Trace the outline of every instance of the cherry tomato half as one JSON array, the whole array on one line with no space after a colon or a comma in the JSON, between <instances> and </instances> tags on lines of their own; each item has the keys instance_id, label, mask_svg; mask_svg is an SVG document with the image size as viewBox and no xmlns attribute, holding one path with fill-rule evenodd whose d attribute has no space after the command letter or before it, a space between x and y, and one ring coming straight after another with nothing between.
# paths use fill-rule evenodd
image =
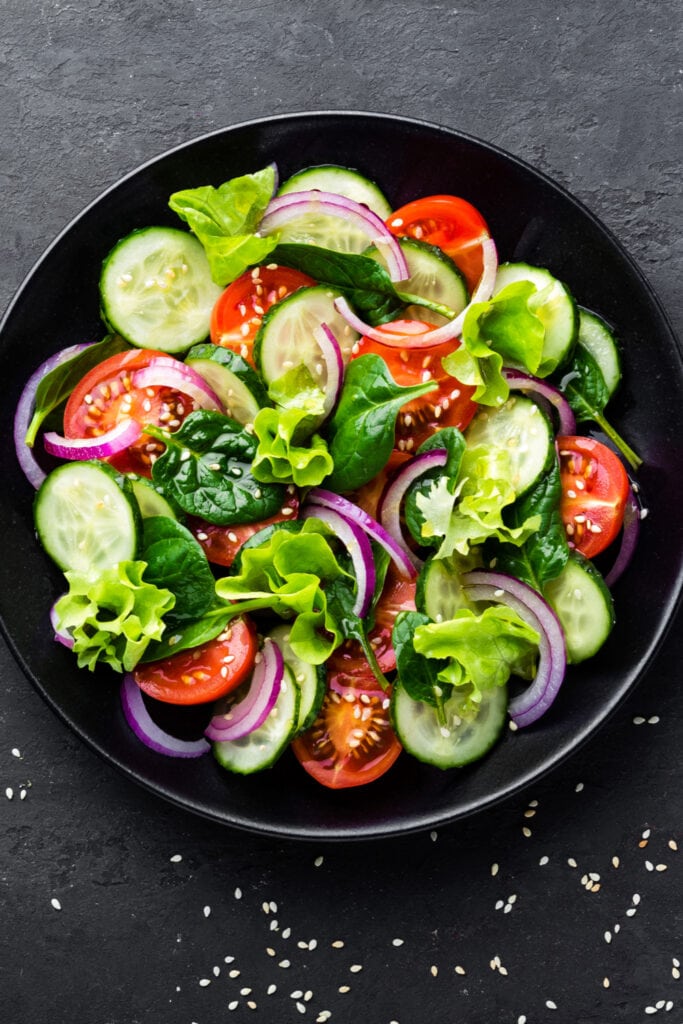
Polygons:
<instances>
[{"instance_id":1,"label":"cherry tomato half","mask_svg":"<svg viewBox=\"0 0 683 1024\"><path fill-rule=\"evenodd\" d=\"M136 349L110 356L86 374L72 392L66 404L64 415L64 434L70 439L96 437L111 429L123 418L132 418L141 424L154 424L170 430L176 430L188 414L195 409L195 403L190 397L172 388L159 386L135 388L131 382L134 372L148 365L153 358L162 357L167 361L174 358L163 352ZM149 477L153 461L164 449L163 443L143 434L134 444L107 460L121 472L132 472Z\"/></svg>"},{"instance_id":2,"label":"cherry tomato half","mask_svg":"<svg viewBox=\"0 0 683 1024\"><path fill-rule=\"evenodd\" d=\"M275 265L267 265L248 270L229 285L218 299L213 308L210 327L210 337L212 342L235 351L252 363L253 342L264 315L270 307L300 288L313 285L317 283L306 275L296 270Z\"/></svg>"},{"instance_id":3,"label":"cherry tomato half","mask_svg":"<svg viewBox=\"0 0 683 1024\"><path fill-rule=\"evenodd\" d=\"M595 557L613 542L622 526L629 485L627 474L619 458L607 447L599 441L584 436L558 436L557 444L559 454L562 491L560 511L570 545L588 558Z\"/></svg>"},{"instance_id":4,"label":"cherry tomato half","mask_svg":"<svg viewBox=\"0 0 683 1024\"><path fill-rule=\"evenodd\" d=\"M483 266L481 244L489 235L488 225L477 209L464 199L449 195L435 195L412 201L395 211L386 221L387 228L396 236L408 236L438 246L453 260L465 276L470 292L474 289L481 276Z\"/></svg>"},{"instance_id":5,"label":"cherry tomato half","mask_svg":"<svg viewBox=\"0 0 683 1024\"><path fill-rule=\"evenodd\" d=\"M187 525L204 550L209 561L225 567L232 565L242 545L256 533L268 526L280 522L297 520L299 501L298 495L292 494L286 498L280 511L273 516L255 523L227 526L217 526L197 517L188 517Z\"/></svg>"},{"instance_id":6,"label":"cherry tomato half","mask_svg":"<svg viewBox=\"0 0 683 1024\"><path fill-rule=\"evenodd\" d=\"M137 685L147 694L157 700L175 705L193 705L212 701L229 693L244 681L253 668L258 646L255 628L245 618L235 618L217 638L204 644L155 662L139 665L133 673Z\"/></svg>"},{"instance_id":7,"label":"cherry tomato half","mask_svg":"<svg viewBox=\"0 0 683 1024\"><path fill-rule=\"evenodd\" d=\"M363 336L354 348L354 358L369 352L381 355L396 383L405 386L423 382L431 378L439 385L438 389L413 400L402 407L397 419L396 434L396 446L400 451L414 452L434 431L444 427L455 427L464 430L473 417L477 407L472 398L475 388L460 383L442 368L442 359L460 343L450 341L430 347L410 347L410 338L435 329L434 325L414 320L399 320L378 326L377 331L405 335L407 344L400 349Z\"/></svg>"},{"instance_id":8,"label":"cherry tomato half","mask_svg":"<svg viewBox=\"0 0 683 1024\"><path fill-rule=\"evenodd\" d=\"M306 772L323 785L332 789L350 788L371 782L383 775L397 759L402 748L389 719L389 695L381 690L372 676L353 676L342 673L328 673L328 690L319 713L312 727L294 740L292 746L294 754Z\"/></svg>"},{"instance_id":9,"label":"cherry tomato half","mask_svg":"<svg viewBox=\"0 0 683 1024\"><path fill-rule=\"evenodd\" d=\"M381 670L385 673L393 671L396 667L396 657L391 641L393 626L399 611L415 611L415 581L400 576L392 564L388 570L383 590L375 609L375 622L368 635ZM348 639L334 651L328 660L328 671L333 674L340 673L346 675L363 677L371 674L367 660L358 641Z\"/></svg>"}]
</instances>

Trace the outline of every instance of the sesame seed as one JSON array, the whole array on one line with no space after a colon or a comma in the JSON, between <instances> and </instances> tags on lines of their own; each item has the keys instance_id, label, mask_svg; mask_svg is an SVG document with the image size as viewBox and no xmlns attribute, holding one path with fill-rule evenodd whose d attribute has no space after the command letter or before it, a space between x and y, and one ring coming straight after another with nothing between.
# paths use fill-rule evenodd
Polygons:
<instances>
[{"instance_id":1,"label":"sesame seed","mask_svg":"<svg viewBox=\"0 0 683 1024\"><path fill-rule=\"evenodd\" d=\"M210 985L211 983L211 979L207 978L201 978L198 983L200 987L206 987Z\"/></svg>"},{"instance_id":2,"label":"sesame seed","mask_svg":"<svg viewBox=\"0 0 683 1024\"><path fill-rule=\"evenodd\" d=\"M522 832L525 837L531 837L532 833L531 829L526 826L522 827Z\"/></svg>"},{"instance_id":3,"label":"sesame seed","mask_svg":"<svg viewBox=\"0 0 683 1024\"><path fill-rule=\"evenodd\" d=\"M546 1000L545 1005L548 1009L554 1010L558 1009L556 1003L552 1000Z\"/></svg>"},{"instance_id":4,"label":"sesame seed","mask_svg":"<svg viewBox=\"0 0 683 1024\"><path fill-rule=\"evenodd\" d=\"M9 800L12 800L14 795L13 789L11 787L7 787L5 791L6 798Z\"/></svg>"},{"instance_id":5,"label":"sesame seed","mask_svg":"<svg viewBox=\"0 0 683 1024\"><path fill-rule=\"evenodd\" d=\"M60 901L56 898L53 897L51 900L51 905L54 910L59 911L62 909Z\"/></svg>"},{"instance_id":6,"label":"sesame seed","mask_svg":"<svg viewBox=\"0 0 683 1024\"><path fill-rule=\"evenodd\" d=\"M465 968L460 965L456 965L454 969L455 973L459 975L464 976L466 973Z\"/></svg>"},{"instance_id":7,"label":"sesame seed","mask_svg":"<svg viewBox=\"0 0 683 1024\"><path fill-rule=\"evenodd\" d=\"M668 843L669 848L674 851L678 851L678 847L677 844L675 840L671 839Z\"/></svg>"},{"instance_id":8,"label":"sesame seed","mask_svg":"<svg viewBox=\"0 0 683 1024\"><path fill-rule=\"evenodd\" d=\"M662 872L666 870L668 866L666 864L662 863L658 863L655 867L656 872Z\"/></svg>"},{"instance_id":9,"label":"sesame seed","mask_svg":"<svg viewBox=\"0 0 683 1024\"><path fill-rule=\"evenodd\" d=\"M576 793L580 793L584 788L584 784L582 782L578 782L575 787L575 791Z\"/></svg>"},{"instance_id":10,"label":"sesame seed","mask_svg":"<svg viewBox=\"0 0 683 1024\"><path fill-rule=\"evenodd\" d=\"M681 976L680 968L676 967L672 967L672 976L675 980L679 980Z\"/></svg>"},{"instance_id":11,"label":"sesame seed","mask_svg":"<svg viewBox=\"0 0 683 1024\"><path fill-rule=\"evenodd\" d=\"M362 965L358 964L352 964L349 969L351 973L359 973L363 969Z\"/></svg>"},{"instance_id":12,"label":"sesame seed","mask_svg":"<svg viewBox=\"0 0 683 1024\"><path fill-rule=\"evenodd\" d=\"M652 871L654 870L654 866L651 861L647 860L645 862L645 866L647 870L651 872Z\"/></svg>"},{"instance_id":13,"label":"sesame seed","mask_svg":"<svg viewBox=\"0 0 683 1024\"><path fill-rule=\"evenodd\" d=\"M494 878L498 873L499 869L499 867L498 863L493 863L491 866L491 874Z\"/></svg>"},{"instance_id":14,"label":"sesame seed","mask_svg":"<svg viewBox=\"0 0 683 1024\"><path fill-rule=\"evenodd\" d=\"M341 940L336 940L331 943L331 944L333 948L343 948L345 943Z\"/></svg>"},{"instance_id":15,"label":"sesame seed","mask_svg":"<svg viewBox=\"0 0 683 1024\"><path fill-rule=\"evenodd\" d=\"M239 1001L235 1000L232 1001L228 1003L228 1008L230 1011L234 1011L239 1005Z\"/></svg>"},{"instance_id":16,"label":"sesame seed","mask_svg":"<svg viewBox=\"0 0 683 1024\"><path fill-rule=\"evenodd\" d=\"M276 985L271 983L268 987L267 992L268 996L273 994L277 991L277 987Z\"/></svg>"},{"instance_id":17,"label":"sesame seed","mask_svg":"<svg viewBox=\"0 0 683 1024\"><path fill-rule=\"evenodd\" d=\"M603 982L602 983L604 988L606 989L610 987L610 980L607 976L603 978Z\"/></svg>"},{"instance_id":18,"label":"sesame seed","mask_svg":"<svg viewBox=\"0 0 683 1024\"><path fill-rule=\"evenodd\" d=\"M430 839L434 842L438 839L438 835L437 831L431 831L430 834Z\"/></svg>"},{"instance_id":19,"label":"sesame seed","mask_svg":"<svg viewBox=\"0 0 683 1024\"><path fill-rule=\"evenodd\" d=\"M626 910L626 916L627 916L631 917L635 915L636 911L636 909L632 907Z\"/></svg>"},{"instance_id":20,"label":"sesame seed","mask_svg":"<svg viewBox=\"0 0 683 1024\"><path fill-rule=\"evenodd\" d=\"M392 945L396 947L400 947L404 944L404 940L400 938L394 938L392 941Z\"/></svg>"},{"instance_id":21,"label":"sesame seed","mask_svg":"<svg viewBox=\"0 0 683 1024\"><path fill-rule=\"evenodd\" d=\"M633 724L639 725L644 724L646 720L641 716L635 716L633 719Z\"/></svg>"},{"instance_id":22,"label":"sesame seed","mask_svg":"<svg viewBox=\"0 0 683 1024\"><path fill-rule=\"evenodd\" d=\"M573 868L577 868L577 864L576 860L572 857L569 857L567 861L568 865Z\"/></svg>"},{"instance_id":23,"label":"sesame seed","mask_svg":"<svg viewBox=\"0 0 683 1024\"><path fill-rule=\"evenodd\" d=\"M317 856L314 861L314 865L315 867L319 867L323 864L324 858L323 856Z\"/></svg>"},{"instance_id":24,"label":"sesame seed","mask_svg":"<svg viewBox=\"0 0 683 1024\"><path fill-rule=\"evenodd\" d=\"M648 718L648 724L655 725L653 724L658 724L660 720L660 716L655 715Z\"/></svg>"},{"instance_id":25,"label":"sesame seed","mask_svg":"<svg viewBox=\"0 0 683 1024\"><path fill-rule=\"evenodd\" d=\"M204 906L203 911L204 917L207 918L210 916L211 912L211 908L207 905L208 906Z\"/></svg>"},{"instance_id":26,"label":"sesame seed","mask_svg":"<svg viewBox=\"0 0 683 1024\"><path fill-rule=\"evenodd\" d=\"M656 1007L654 1006L646 1006L644 1010L645 1014L651 1015L656 1013L657 1011Z\"/></svg>"},{"instance_id":27,"label":"sesame seed","mask_svg":"<svg viewBox=\"0 0 683 1024\"><path fill-rule=\"evenodd\" d=\"M229 976L231 979L235 979L240 976L240 971L236 969L234 969L229 972Z\"/></svg>"},{"instance_id":28,"label":"sesame seed","mask_svg":"<svg viewBox=\"0 0 683 1024\"><path fill-rule=\"evenodd\" d=\"M343 985L338 988L338 992L342 994L348 993L350 990L350 986L346 985Z\"/></svg>"},{"instance_id":29,"label":"sesame seed","mask_svg":"<svg viewBox=\"0 0 683 1024\"><path fill-rule=\"evenodd\" d=\"M278 966L281 968L286 969L290 967L290 962L288 959L284 959L278 962Z\"/></svg>"},{"instance_id":30,"label":"sesame seed","mask_svg":"<svg viewBox=\"0 0 683 1024\"><path fill-rule=\"evenodd\" d=\"M17 757L15 758L20 758L21 756L19 749L15 747L16 748L12 748L11 752L12 756Z\"/></svg>"},{"instance_id":31,"label":"sesame seed","mask_svg":"<svg viewBox=\"0 0 683 1024\"><path fill-rule=\"evenodd\" d=\"M615 869L619 867L620 861L619 857L615 855L612 859L612 865Z\"/></svg>"},{"instance_id":32,"label":"sesame seed","mask_svg":"<svg viewBox=\"0 0 683 1024\"><path fill-rule=\"evenodd\" d=\"M608 929L604 934L604 939L607 944L611 943L612 939L612 934Z\"/></svg>"},{"instance_id":33,"label":"sesame seed","mask_svg":"<svg viewBox=\"0 0 683 1024\"><path fill-rule=\"evenodd\" d=\"M520 1015L517 1020L517 1024L526 1024L527 1020L526 1016L524 1015Z\"/></svg>"}]
</instances>

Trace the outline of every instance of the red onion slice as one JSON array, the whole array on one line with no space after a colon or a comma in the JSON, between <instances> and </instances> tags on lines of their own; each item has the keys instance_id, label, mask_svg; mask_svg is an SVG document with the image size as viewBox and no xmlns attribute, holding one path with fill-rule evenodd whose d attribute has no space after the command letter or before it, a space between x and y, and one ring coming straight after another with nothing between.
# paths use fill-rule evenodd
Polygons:
<instances>
[{"instance_id":1,"label":"red onion slice","mask_svg":"<svg viewBox=\"0 0 683 1024\"><path fill-rule=\"evenodd\" d=\"M142 694L131 673L127 673L123 678L121 689L121 701L125 717L134 734L148 747L154 751L171 757L192 758L200 757L211 750L210 744L203 738L192 741L182 740L167 733L154 722L144 702Z\"/></svg>"},{"instance_id":2,"label":"red onion slice","mask_svg":"<svg viewBox=\"0 0 683 1024\"><path fill-rule=\"evenodd\" d=\"M615 561L610 571L605 577L605 583L608 588L612 587L620 577L630 563L637 545L640 530L641 510L633 488L629 485L624 515L620 548Z\"/></svg>"},{"instance_id":3,"label":"red onion slice","mask_svg":"<svg viewBox=\"0 0 683 1024\"><path fill-rule=\"evenodd\" d=\"M332 509L321 506L314 506L305 509L301 518L317 518L331 526L348 551L351 558L357 582L357 592L353 610L361 619L367 615L375 588L376 578L374 559L370 542L366 533L354 522Z\"/></svg>"},{"instance_id":4,"label":"red onion slice","mask_svg":"<svg viewBox=\"0 0 683 1024\"><path fill-rule=\"evenodd\" d=\"M134 387L143 389L149 387L167 387L187 395L202 409L225 413L225 409L217 395L205 380L197 373L189 367L183 364L173 365L165 361L154 359L147 366L136 371L131 378Z\"/></svg>"},{"instance_id":5,"label":"red onion slice","mask_svg":"<svg viewBox=\"0 0 683 1024\"><path fill-rule=\"evenodd\" d=\"M96 458L105 459L124 450L137 440L142 435L142 428L138 422L131 418L121 419L112 429L95 437L72 439L66 438L52 431L44 434L44 445L47 452L52 455L65 460L84 460Z\"/></svg>"},{"instance_id":6,"label":"red onion slice","mask_svg":"<svg viewBox=\"0 0 683 1024\"><path fill-rule=\"evenodd\" d=\"M15 414L13 428L13 438L18 462L28 481L37 490L47 475L36 460L32 449L25 442L26 434L34 412L36 392L41 380L57 366L89 347L88 344L77 344L66 348L53 355L40 365L29 378L21 393Z\"/></svg>"},{"instance_id":7,"label":"red onion slice","mask_svg":"<svg viewBox=\"0 0 683 1024\"><path fill-rule=\"evenodd\" d=\"M54 631L54 639L70 650L74 648L74 640L70 633L60 627L59 621L56 610L56 601L51 607L49 615L51 624Z\"/></svg>"},{"instance_id":8,"label":"red onion slice","mask_svg":"<svg viewBox=\"0 0 683 1024\"><path fill-rule=\"evenodd\" d=\"M388 553L402 575L411 578L415 578L417 574L416 568L400 546L389 534L382 525L355 504L335 493L321 488L313 488L308 494L307 499L310 504L330 509L340 514L361 528L366 533L380 544Z\"/></svg>"},{"instance_id":9,"label":"red onion slice","mask_svg":"<svg viewBox=\"0 0 683 1024\"><path fill-rule=\"evenodd\" d=\"M558 389L531 375L515 369L505 368L503 372L503 376L511 389L539 395L548 402L556 409L559 419L559 426L558 433L562 435L574 435L576 431L576 422L574 413L564 395Z\"/></svg>"},{"instance_id":10,"label":"red onion slice","mask_svg":"<svg viewBox=\"0 0 683 1024\"><path fill-rule=\"evenodd\" d=\"M267 637L257 659L246 696L239 702L231 706L228 712L214 716L205 731L205 737L215 741L229 741L239 739L251 733L262 725L274 707L284 682L284 661L280 647Z\"/></svg>"},{"instance_id":11,"label":"red onion slice","mask_svg":"<svg viewBox=\"0 0 683 1024\"><path fill-rule=\"evenodd\" d=\"M529 625L539 633L539 660L536 677L525 691L510 701L509 712L512 719L519 728L537 721L551 705L556 697L564 678L566 669L566 647L564 633L557 617L545 600L530 586L514 578L501 573L476 570L466 574L463 578L463 587L466 595L471 601L485 600L503 603L514 610Z\"/></svg>"},{"instance_id":12,"label":"red onion slice","mask_svg":"<svg viewBox=\"0 0 683 1024\"><path fill-rule=\"evenodd\" d=\"M453 320L442 326L427 331L422 335L411 335L409 339L403 334L393 334L386 330L379 330L366 323L354 313L346 299L342 296L334 300L335 308L348 324L357 332L362 335L387 346L403 348L427 348L457 339L461 334L466 315L471 306L478 302L487 301L491 296L495 282L498 260L495 244L492 239L488 238L482 244L482 248L484 264L482 276L474 291L468 304Z\"/></svg>"},{"instance_id":13,"label":"red onion slice","mask_svg":"<svg viewBox=\"0 0 683 1024\"><path fill-rule=\"evenodd\" d=\"M325 398L324 403L325 416L329 414L336 404L340 394L343 380L344 364L342 353L337 339L333 332L326 323L321 323L320 327L314 328L313 335L320 348L326 370Z\"/></svg>"},{"instance_id":14,"label":"red onion slice","mask_svg":"<svg viewBox=\"0 0 683 1024\"><path fill-rule=\"evenodd\" d=\"M410 276L407 264L399 243L377 214L353 200L337 194L318 190L306 190L279 196L270 202L259 227L260 234L269 234L296 218L310 214L323 214L337 217L356 227L368 237L369 242L377 246L386 260L391 281L404 281Z\"/></svg>"},{"instance_id":15,"label":"red onion slice","mask_svg":"<svg viewBox=\"0 0 683 1024\"><path fill-rule=\"evenodd\" d=\"M407 490L414 481L431 469L444 466L447 460L447 453L445 449L434 449L415 456L403 466L385 492L381 501L379 513L381 523L388 533L401 548L416 568L420 569L422 562L409 547L404 538L401 526L400 509Z\"/></svg>"}]
</instances>

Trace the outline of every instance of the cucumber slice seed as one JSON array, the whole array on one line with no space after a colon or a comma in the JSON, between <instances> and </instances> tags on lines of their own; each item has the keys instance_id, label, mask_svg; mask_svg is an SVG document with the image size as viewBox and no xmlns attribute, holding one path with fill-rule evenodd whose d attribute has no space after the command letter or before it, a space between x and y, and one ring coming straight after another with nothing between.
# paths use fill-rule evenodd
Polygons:
<instances>
[{"instance_id":1,"label":"cucumber slice seed","mask_svg":"<svg viewBox=\"0 0 683 1024\"><path fill-rule=\"evenodd\" d=\"M621 361L619 348L612 330L602 318L580 306L579 308L579 323L578 344L584 347L593 357L601 372L610 397L614 393L621 379Z\"/></svg>"},{"instance_id":2,"label":"cucumber slice seed","mask_svg":"<svg viewBox=\"0 0 683 1024\"><path fill-rule=\"evenodd\" d=\"M170 353L181 353L208 336L212 308L223 290L212 281L208 262L202 245L193 235L179 229L164 227L152 227L134 231L117 243L105 259L100 280L100 296L103 315L109 326L134 346L159 350Z\"/></svg>"},{"instance_id":3,"label":"cucumber slice seed","mask_svg":"<svg viewBox=\"0 0 683 1024\"><path fill-rule=\"evenodd\" d=\"M544 596L556 613L565 633L568 661L573 664L583 661L597 653L609 636L615 620L613 599L601 575L591 562L576 552L572 552L570 558L562 572L544 588Z\"/></svg>"}]
</instances>

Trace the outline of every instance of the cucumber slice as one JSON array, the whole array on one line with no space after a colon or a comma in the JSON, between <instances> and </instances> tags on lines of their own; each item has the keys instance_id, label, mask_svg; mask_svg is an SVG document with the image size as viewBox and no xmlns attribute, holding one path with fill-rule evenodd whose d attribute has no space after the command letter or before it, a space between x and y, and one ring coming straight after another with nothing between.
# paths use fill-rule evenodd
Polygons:
<instances>
[{"instance_id":1,"label":"cucumber slice","mask_svg":"<svg viewBox=\"0 0 683 1024\"><path fill-rule=\"evenodd\" d=\"M561 574L544 588L544 596L556 613L565 633L568 661L575 664L593 656L602 646L608 637L615 622L613 599L601 575L591 562L576 552L572 552L570 558Z\"/></svg>"},{"instance_id":2,"label":"cucumber slice","mask_svg":"<svg viewBox=\"0 0 683 1024\"><path fill-rule=\"evenodd\" d=\"M614 333L605 321L596 314L579 306L579 323L578 344L584 347L594 358L601 372L610 396L614 393L621 379L621 357Z\"/></svg>"},{"instance_id":3,"label":"cucumber slice","mask_svg":"<svg viewBox=\"0 0 683 1024\"><path fill-rule=\"evenodd\" d=\"M285 663L291 671L295 683L300 691L300 699L298 721L296 728L296 733L304 731L312 725L323 703L326 687L324 666L315 666L298 658L289 644L290 625L282 624L271 631L269 636L279 647L282 652Z\"/></svg>"},{"instance_id":4,"label":"cucumber slice","mask_svg":"<svg viewBox=\"0 0 683 1024\"><path fill-rule=\"evenodd\" d=\"M538 292L530 298L529 306L539 317L545 328L545 337L541 364L536 375L544 378L569 359L577 339L579 323L577 306L567 287L546 270L523 263L504 263L498 268L493 295L497 294L509 284L517 282L530 282L536 286Z\"/></svg>"},{"instance_id":5,"label":"cucumber slice","mask_svg":"<svg viewBox=\"0 0 683 1024\"><path fill-rule=\"evenodd\" d=\"M221 741L213 743L213 752L220 765L232 772L245 775L254 773L270 767L276 762L286 748L298 725L300 694L289 668L285 666L285 672L281 690L275 705L265 721L260 727L241 739L229 741Z\"/></svg>"},{"instance_id":6,"label":"cucumber slice","mask_svg":"<svg viewBox=\"0 0 683 1024\"><path fill-rule=\"evenodd\" d=\"M100 298L103 317L111 328L134 346L172 353L181 353L208 336L212 308L223 290L212 281L208 262L202 244L192 235L179 229L164 227L151 227L134 231L116 244L104 261L100 281Z\"/></svg>"},{"instance_id":7,"label":"cucumber slice","mask_svg":"<svg viewBox=\"0 0 683 1024\"><path fill-rule=\"evenodd\" d=\"M34 506L34 520L39 539L47 553L63 571L75 571L95 577L118 562L135 559L139 547L140 513L129 485L119 486L113 472L101 464L83 461L67 463L57 468L48 475L38 491Z\"/></svg>"},{"instance_id":8,"label":"cucumber slice","mask_svg":"<svg viewBox=\"0 0 683 1024\"><path fill-rule=\"evenodd\" d=\"M456 713L457 703L452 699L445 702L445 722L440 722L435 708L423 702L411 699L400 684L394 687L391 704L391 711L395 728L405 750L421 761L442 769L460 767L478 759L488 752L498 739L505 725L508 704L506 687L495 687L483 692L480 708L476 717L470 720L461 719Z\"/></svg>"},{"instance_id":9,"label":"cucumber slice","mask_svg":"<svg viewBox=\"0 0 683 1024\"><path fill-rule=\"evenodd\" d=\"M457 314L461 312L468 300L468 291L464 276L452 260L440 248L412 238L402 238L398 240L406 260L410 275L407 281L401 282L400 289L401 293L423 297L431 302L438 303L451 309ZM415 304L410 304L403 313L405 319L413 319L440 325L449 322L447 317L425 307ZM374 246L366 250L365 254L385 267L386 261Z\"/></svg>"},{"instance_id":10,"label":"cucumber slice","mask_svg":"<svg viewBox=\"0 0 683 1024\"><path fill-rule=\"evenodd\" d=\"M325 322L338 340L345 362L349 357L359 335L349 327L334 307L335 293L322 285L300 289L270 308L264 317L254 342L254 358L267 385L271 384L296 366L303 365L308 368L318 386L325 390L326 373L320 350L312 332Z\"/></svg>"},{"instance_id":11,"label":"cucumber slice","mask_svg":"<svg viewBox=\"0 0 683 1024\"><path fill-rule=\"evenodd\" d=\"M511 459L513 484L517 497L532 487L551 466L555 457L553 429L549 419L536 403L528 397L514 395L496 409L480 408L465 432L465 436L468 446L484 445L491 448L499 448L507 451Z\"/></svg>"},{"instance_id":12,"label":"cucumber slice","mask_svg":"<svg viewBox=\"0 0 683 1024\"><path fill-rule=\"evenodd\" d=\"M243 425L251 424L261 407L271 404L266 391L259 376L243 358L231 350L212 344L196 345L189 351L184 362L193 369L210 385L225 407L227 415Z\"/></svg>"},{"instance_id":13,"label":"cucumber slice","mask_svg":"<svg viewBox=\"0 0 683 1024\"><path fill-rule=\"evenodd\" d=\"M392 212L392 208L385 196L374 182L355 170L341 166L329 164L309 167L301 170L289 178L278 190L278 196L295 192L315 189L344 196L366 206L385 221Z\"/></svg>"},{"instance_id":14,"label":"cucumber slice","mask_svg":"<svg viewBox=\"0 0 683 1024\"><path fill-rule=\"evenodd\" d=\"M470 607L470 602L465 597L457 575L449 569L448 565L444 560L430 556L425 563L418 577L415 596L417 610L428 616L434 622L448 621L454 618L456 612L461 608Z\"/></svg>"},{"instance_id":15,"label":"cucumber slice","mask_svg":"<svg viewBox=\"0 0 683 1024\"><path fill-rule=\"evenodd\" d=\"M161 515L175 520L179 520L178 510L172 506L166 498L154 485L151 481L143 477L129 477L131 488L143 519Z\"/></svg>"}]
</instances>

